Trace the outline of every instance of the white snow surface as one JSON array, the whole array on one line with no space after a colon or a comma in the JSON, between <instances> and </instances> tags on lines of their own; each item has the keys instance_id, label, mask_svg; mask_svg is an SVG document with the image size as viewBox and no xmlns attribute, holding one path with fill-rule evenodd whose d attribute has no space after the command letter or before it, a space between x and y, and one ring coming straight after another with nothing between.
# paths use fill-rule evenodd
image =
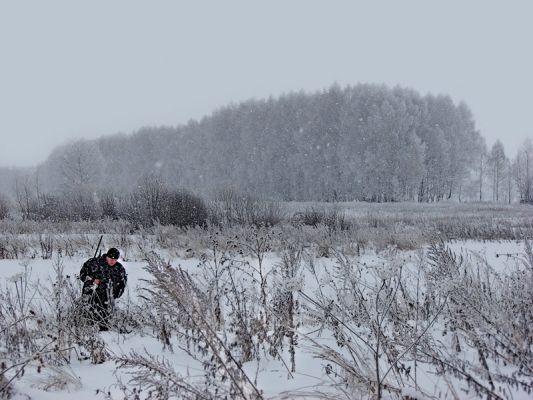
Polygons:
<instances>
[{"instance_id":1,"label":"white snow surface","mask_svg":"<svg viewBox=\"0 0 533 400\"><path fill-rule=\"evenodd\" d=\"M60 391L47 391L42 389L42 382L46 374L54 373L44 368L38 373L36 366L31 365L27 368L23 377L15 381L14 388L16 393L13 399L55 400L104 398L102 392L110 392L113 398L120 398L121 390L116 386L117 378L121 378L123 382L128 382L128 376L116 368L112 361L107 361L102 364L93 364L88 360L81 361L73 360L70 366L63 368L73 376L78 378L81 385L74 384ZM297 372L290 379L286 368L279 362L270 361L265 363L250 362L244 369L252 376L257 375L257 386L264 391L265 398L279 397L286 391L301 391L309 394L309 399L316 389L317 385L327 382L328 378L324 371L324 365L311 354L306 346L299 346L296 355ZM103 332L99 335L105 341L108 351L113 354L125 354L132 350L142 351L146 349L149 353L167 358L172 364L176 371L184 375L203 375L202 366L177 348L174 353L164 349L161 343L149 335L127 334L120 334L116 332ZM517 267L520 261L519 256L523 250L523 243L512 241L485 242L475 241L463 241L448 244L454 251L472 256L486 258L487 262L499 271L503 272ZM31 270L31 280L48 281L51 277L53 260L33 259L29 260L0 260L0 285L7 285L27 268ZM128 296L135 298L138 288L144 283L140 280L148 277L144 268L145 262L123 262L128 274L128 288L122 301ZM444 398L453 398L448 391L448 383L440 376L430 372L420 375L419 379L426 390L432 386L435 398L448 393ZM64 258L65 274L77 274L84 260L80 258ZM170 262L192 271L199 264L197 259L182 259L176 258ZM377 254L364 254L359 261L371 267L379 267L381 260ZM280 260L275 255L269 254L265 260L265 265L272 265ZM420 396L415 390L406 388L403 395ZM523 399L530 398L521 392L516 392L513 399ZM320 258L319 263L326 267L334 261ZM334 342L332 337L321 337L323 343ZM477 398L460 392L460 398ZM314 286L315 282L305 282L306 287ZM405 252L406 259L412 256L411 252Z\"/></svg>"}]
</instances>

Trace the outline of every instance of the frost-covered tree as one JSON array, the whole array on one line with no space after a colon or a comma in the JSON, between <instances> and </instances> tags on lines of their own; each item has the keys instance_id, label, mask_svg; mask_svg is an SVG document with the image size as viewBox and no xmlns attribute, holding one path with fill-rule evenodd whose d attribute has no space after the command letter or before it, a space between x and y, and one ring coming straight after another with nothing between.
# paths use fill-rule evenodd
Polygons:
<instances>
[{"instance_id":1,"label":"frost-covered tree","mask_svg":"<svg viewBox=\"0 0 533 400\"><path fill-rule=\"evenodd\" d=\"M8 198L5 194L1 193L0 194L0 219L2 219L6 218L9 214L11 206Z\"/></svg>"},{"instance_id":2,"label":"frost-covered tree","mask_svg":"<svg viewBox=\"0 0 533 400\"><path fill-rule=\"evenodd\" d=\"M507 157L506 158L504 147L501 141L497 140L492 147L490 153L489 158L489 162L491 169L491 175L493 194L493 201L498 202L500 198L500 194L505 177L505 169Z\"/></svg>"},{"instance_id":3,"label":"frost-covered tree","mask_svg":"<svg viewBox=\"0 0 533 400\"><path fill-rule=\"evenodd\" d=\"M479 198L478 196L479 201L483 201L483 191L486 172L487 167L488 159L487 149L485 139L479 136L479 145L478 147L480 150L478 154L477 170L478 190Z\"/></svg>"},{"instance_id":4,"label":"frost-covered tree","mask_svg":"<svg viewBox=\"0 0 533 400\"><path fill-rule=\"evenodd\" d=\"M24 220L33 219L31 220L40 219L40 189L38 175L35 173L24 173L15 177L14 182L14 187L15 199L17 210L22 218Z\"/></svg>"},{"instance_id":5,"label":"frost-covered tree","mask_svg":"<svg viewBox=\"0 0 533 400\"><path fill-rule=\"evenodd\" d=\"M160 175L151 174L147 173L140 178L135 189L130 194L126 209L127 218L140 224L146 226L150 226L155 222L160 220L161 215L165 210L164 198L167 190Z\"/></svg>"},{"instance_id":6,"label":"frost-covered tree","mask_svg":"<svg viewBox=\"0 0 533 400\"><path fill-rule=\"evenodd\" d=\"M97 217L99 213L95 200L95 193L104 182L104 173L105 161L95 141L80 140L68 143L54 150L42 167L43 180L48 193L61 196L64 201L63 205L66 209L66 213L73 219L85 219Z\"/></svg>"},{"instance_id":7,"label":"frost-covered tree","mask_svg":"<svg viewBox=\"0 0 533 400\"><path fill-rule=\"evenodd\" d=\"M517 154L514 161L513 166L515 180L521 202L533 203L533 142L528 138L522 145Z\"/></svg>"}]
</instances>

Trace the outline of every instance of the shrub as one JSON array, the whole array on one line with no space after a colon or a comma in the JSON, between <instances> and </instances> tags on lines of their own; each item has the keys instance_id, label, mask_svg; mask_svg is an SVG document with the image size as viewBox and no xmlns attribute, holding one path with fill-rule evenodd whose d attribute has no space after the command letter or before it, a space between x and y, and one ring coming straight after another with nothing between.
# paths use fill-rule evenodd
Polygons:
<instances>
[{"instance_id":1,"label":"shrub","mask_svg":"<svg viewBox=\"0 0 533 400\"><path fill-rule=\"evenodd\" d=\"M165 193L163 202L164 204L163 212L159 219L161 224L166 225L174 225L179 227L196 226L206 227L207 221L207 215L208 215L206 206L202 199L192 194L185 191L180 191L176 190Z\"/></svg>"},{"instance_id":2,"label":"shrub","mask_svg":"<svg viewBox=\"0 0 533 400\"><path fill-rule=\"evenodd\" d=\"M240 193L231 189L227 189L218 193L211 207L211 223L219 225L223 224L234 225L252 225L257 227L264 226L274 226L280 223L284 218L284 212L280 202L259 199L249 195Z\"/></svg>"},{"instance_id":3,"label":"shrub","mask_svg":"<svg viewBox=\"0 0 533 400\"><path fill-rule=\"evenodd\" d=\"M322 224L326 226L331 230L348 230L350 227L350 223L347 219L344 213L335 208L329 210L310 207L301 212L297 213L293 216L293 222L297 224L300 223L304 225L312 226L316 228L318 225Z\"/></svg>"}]
</instances>

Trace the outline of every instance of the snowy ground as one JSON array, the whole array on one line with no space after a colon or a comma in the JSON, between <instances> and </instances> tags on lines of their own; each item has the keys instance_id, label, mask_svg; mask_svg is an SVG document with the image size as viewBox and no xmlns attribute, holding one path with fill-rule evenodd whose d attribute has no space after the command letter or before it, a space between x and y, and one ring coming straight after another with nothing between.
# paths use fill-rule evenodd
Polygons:
<instances>
[{"instance_id":1,"label":"snowy ground","mask_svg":"<svg viewBox=\"0 0 533 400\"><path fill-rule=\"evenodd\" d=\"M59 400L75 398L79 400L105 397L104 393L110 392L112 398L120 398L121 392L116 384L118 378L127 383L128 377L121 371L116 371L115 364L111 361L107 361L102 364L92 364L89 360L75 361L62 371L72 375L73 384L61 391L46 391L42 389L47 375L54 372L45 368L38 373L36 366L30 365L26 370L24 376L15 382L16 398L22 398ZM272 361L267 364L251 362L244 366L250 376L257 377L257 386L263 390L266 398L281 397L285 391L315 392L322 383L327 383L328 377L323 373L324 365L307 352L305 346L300 346L297 351L296 359L297 371L288 379L289 372L281 363ZM182 374L201 377L204 372L200 364L178 349L174 353L164 350L162 344L149 335L129 334L121 334L114 332L105 332L100 334L111 354L118 355L134 350L142 352L145 348L149 353L163 356L170 360L175 369ZM517 267L523 248L523 243L506 241L490 242L467 241L450 243L450 248L456 252L473 257L485 258L495 269L504 273ZM0 260L0 283L2 287L10 285L13 277L29 269L32 281L46 282L52 280L53 260L32 259L30 260ZM138 289L144 283L140 280L148 278L144 262L124 262L128 275L128 291L125 295L135 300ZM438 398L453 398L442 377L429 373L420 375L426 390L433 386L434 390L433 395ZM74 275L78 273L81 265L84 260L80 258L63 258L65 274ZM171 259L172 264L194 271L198 264L198 259ZM358 262L370 266L377 266L382 262L382 258L375 254L364 254ZM270 253L265 261L265 265L272 265L280 260ZM332 264L332 259L319 259L317 264L326 268ZM514 399L525 399L530 397L516 392ZM412 259L414 252L405 252L405 260ZM461 392L460 398L476 398ZM322 337L323 342L334 341L331 337ZM126 302L124 298L118 301Z\"/></svg>"}]
</instances>

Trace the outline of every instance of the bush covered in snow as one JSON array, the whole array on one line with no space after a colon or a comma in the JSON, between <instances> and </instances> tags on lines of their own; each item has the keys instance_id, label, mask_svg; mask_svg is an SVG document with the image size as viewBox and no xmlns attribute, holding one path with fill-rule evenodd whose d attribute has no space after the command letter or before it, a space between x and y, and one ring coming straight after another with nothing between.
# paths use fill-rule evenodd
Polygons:
<instances>
[{"instance_id":1,"label":"bush covered in snow","mask_svg":"<svg viewBox=\"0 0 533 400\"><path fill-rule=\"evenodd\" d=\"M36 391L84 391L86 376L78 376L80 370L89 371L114 363L118 367L116 384L98 388L98 393L106 399L205 398L380 398L432 398L441 394L452 397L527 398L533 389L533 339L530 328L533 318L533 254L528 219L507 217L489 226L491 216L469 208L473 218L461 225L461 218L450 215L448 223L464 229L478 215L478 227L485 224L490 235L506 234L501 225L521 227L512 231L521 237L521 253L507 251L508 269L497 268L477 253L452 250L445 236L424 228L444 218L444 212L415 216L403 215L401 209L361 210L359 215L346 209L319 212L315 223L306 223L315 211L307 205L299 219L272 226L245 224L183 228L157 224L143 231L124 221L61 224L27 222L19 226L4 220L0 244L1 263L19 272L5 276L0 287L0 391L5 398L29 385ZM75 278L82 261L94 254L100 231L104 233L102 247L119 246L125 264L134 264L127 294L113 305L112 330L105 335L98 333L80 299L81 283ZM47 278L31 264L48 265ZM343 226L341 214L352 220ZM518 213L513 208L501 213Z\"/></svg>"}]
</instances>

